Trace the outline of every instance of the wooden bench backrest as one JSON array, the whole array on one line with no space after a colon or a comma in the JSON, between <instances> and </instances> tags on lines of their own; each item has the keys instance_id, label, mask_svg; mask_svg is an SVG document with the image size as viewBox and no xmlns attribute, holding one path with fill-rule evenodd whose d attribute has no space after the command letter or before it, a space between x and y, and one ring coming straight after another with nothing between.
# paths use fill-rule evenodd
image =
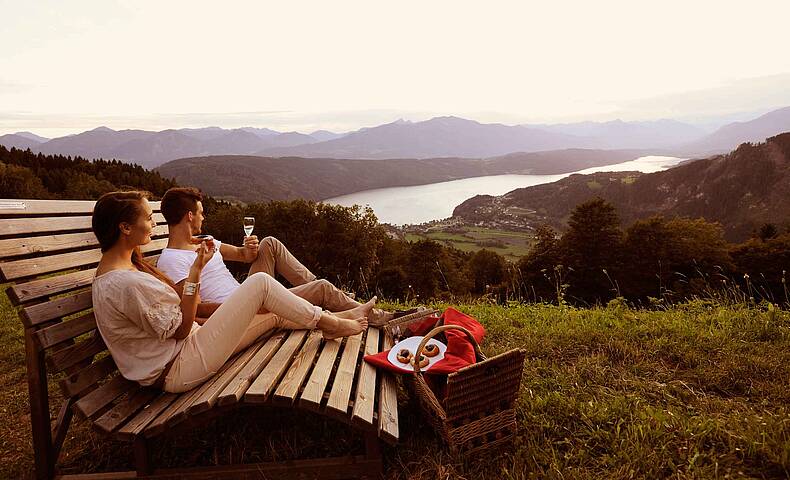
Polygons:
<instances>
[{"instance_id":1,"label":"wooden bench backrest","mask_svg":"<svg viewBox=\"0 0 790 480\"><path fill-rule=\"evenodd\" d=\"M58 381L64 397L74 403L79 411L89 417L99 414L113 399L131 390L132 384L116 374L117 369L104 344L96 328L96 322L92 312L91 285L101 253L91 227L92 201L30 200L0 200L0 280L13 283L6 291L13 304L20 307L20 316L25 327L29 378L37 376L45 383L30 391L46 394L46 373L54 374L62 372L66 375ZM147 259L155 260L167 241L167 226L159 210L159 202L151 202L157 224L152 242L142 248ZM30 372L32 356L45 359L35 372Z\"/></svg>"}]
</instances>

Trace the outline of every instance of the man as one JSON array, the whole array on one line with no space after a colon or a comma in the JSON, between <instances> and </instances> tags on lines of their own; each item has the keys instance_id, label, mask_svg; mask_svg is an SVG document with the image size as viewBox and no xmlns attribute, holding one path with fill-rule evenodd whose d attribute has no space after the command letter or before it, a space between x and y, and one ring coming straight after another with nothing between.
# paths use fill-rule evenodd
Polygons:
<instances>
[{"instance_id":1,"label":"man","mask_svg":"<svg viewBox=\"0 0 790 480\"><path fill-rule=\"evenodd\" d=\"M249 274L264 272L273 277L278 273L294 286L289 290L300 297L331 312L338 312L363 306L326 280L318 279L310 270L297 260L281 242L273 237L265 237L261 243L255 235L244 238L244 246L236 247L213 239L214 245L218 252L203 269L200 294L203 301L208 303L199 309L198 316L207 317L241 285L226 268L225 261L235 261L251 263ZM168 245L162 252L156 267L169 277L181 288L195 259L195 235L200 234L204 218L201 193L196 188L171 188L162 196L161 209L169 228ZM374 308L368 315L368 325L381 326L393 317L390 313ZM278 327L287 327L287 319L276 319Z\"/></svg>"}]
</instances>

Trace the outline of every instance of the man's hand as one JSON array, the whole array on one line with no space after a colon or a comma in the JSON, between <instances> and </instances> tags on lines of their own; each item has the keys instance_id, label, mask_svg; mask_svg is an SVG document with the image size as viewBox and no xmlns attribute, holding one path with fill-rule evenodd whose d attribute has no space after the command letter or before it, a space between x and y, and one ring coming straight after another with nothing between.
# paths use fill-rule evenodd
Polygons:
<instances>
[{"instance_id":1,"label":"man's hand","mask_svg":"<svg viewBox=\"0 0 790 480\"><path fill-rule=\"evenodd\" d=\"M257 258L259 249L259 241L257 236L253 235L244 238L244 244L242 248L243 251L244 261L248 263L252 262Z\"/></svg>"}]
</instances>

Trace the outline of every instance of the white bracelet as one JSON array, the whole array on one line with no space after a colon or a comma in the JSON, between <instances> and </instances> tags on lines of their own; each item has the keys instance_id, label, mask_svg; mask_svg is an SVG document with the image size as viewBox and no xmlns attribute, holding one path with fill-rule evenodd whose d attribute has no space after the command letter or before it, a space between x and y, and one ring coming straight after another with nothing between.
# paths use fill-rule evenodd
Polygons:
<instances>
[{"instance_id":1,"label":"white bracelet","mask_svg":"<svg viewBox=\"0 0 790 480\"><path fill-rule=\"evenodd\" d=\"M200 284L199 282L195 283L187 281L186 281L184 285L183 294L186 296L192 296L196 294L199 289Z\"/></svg>"}]
</instances>

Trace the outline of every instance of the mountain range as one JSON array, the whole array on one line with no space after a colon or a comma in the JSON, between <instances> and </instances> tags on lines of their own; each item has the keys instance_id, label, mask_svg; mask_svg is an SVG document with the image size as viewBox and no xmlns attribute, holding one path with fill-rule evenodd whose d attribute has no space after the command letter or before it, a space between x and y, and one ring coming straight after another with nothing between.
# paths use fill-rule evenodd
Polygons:
<instances>
[{"instance_id":1,"label":"mountain range","mask_svg":"<svg viewBox=\"0 0 790 480\"><path fill-rule=\"evenodd\" d=\"M456 207L452 216L471 222L521 223L534 225L545 223L561 229L575 206L594 197L601 197L615 206L624 224L653 215L699 217L722 223L726 237L731 241L741 241L766 222L788 227L790 216L790 133L784 133L759 144L745 143L730 153L691 162L660 172L645 174L637 172L611 172L586 175L575 174L553 183L517 189L500 196L478 195Z\"/></svg>"},{"instance_id":2,"label":"mountain range","mask_svg":"<svg viewBox=\"0 0 790 480\"><path fill-rule=\"evenodd\" d=\"M750 121L730 123L711 133L693 125L672 120L637 122L614 121L608 122L583 122L567 124L517 125L489 124L456 117L438 117L419 122L401 120L352 132L337 133L320 130L309 134L248 127L229 130L217 127L155 131L135 130L114 130L104 127L69 136L47 139L25 132L0 136L0 144L48 154L78 155L87 158L114 158L152 168L178 158L220 155L251 155L271 157L297 157L351 159L415 159L445 157L474 158L490 158L516 152L529 152L559 150L573 148L596 149L648 149L652 152L689 157L697 157L726 152L743 142L756 142L790 129L790 106L763 115Z\"/></svg>"}]
</instances>

